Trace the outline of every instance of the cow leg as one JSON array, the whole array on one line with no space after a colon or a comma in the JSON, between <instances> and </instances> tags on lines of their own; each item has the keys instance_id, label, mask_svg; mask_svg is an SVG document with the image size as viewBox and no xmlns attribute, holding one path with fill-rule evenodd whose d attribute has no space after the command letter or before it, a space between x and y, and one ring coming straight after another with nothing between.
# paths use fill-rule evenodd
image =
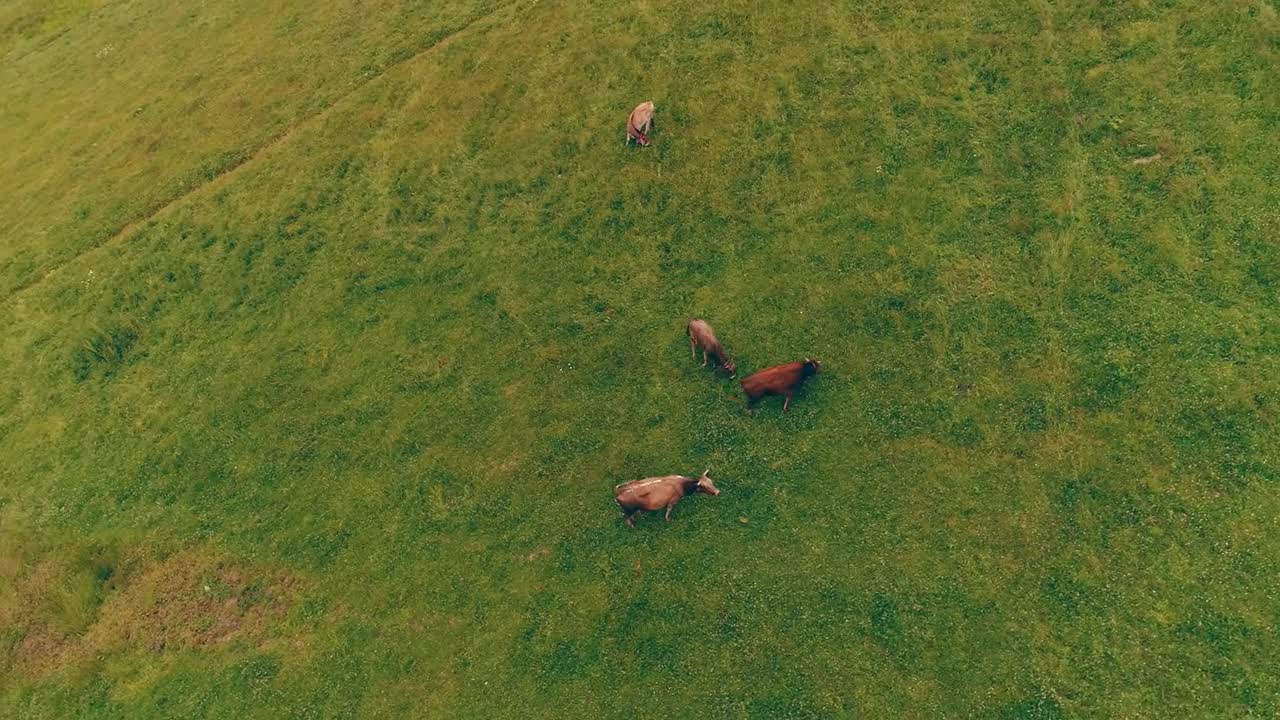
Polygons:
<instances>
[{"instance_id":1,"label":"cow leg","mask_svg":"<svg viewBox=\"0 0 1280 720\"><path fill-rule=\"evenodd\" d=\"M634 511L632 512L624 512L624 518L626 522L629 527L634 528L634 521L633 519Z\"/></svg>"},{"instance_id":2,"label":"cow leg","mask_svg":"<svg viewBox=\"0 0 1280 720\"><path fill-rule=\"evenodd\" d=\"M785 398L784 405L784 412L789 412L789 403L792 397L792 393L787 393Z\"/></svg>"},{"instance_id":3,"label":"cow leg","mask_svg":"<svg viewBox=\"0 0 1280 720\"><path fill-rule=\"evenodd\" d=\"M703 358L702 367L706 367L708 359L708 355L706 351L704 349L703 354Z\"/></svg>"},{"instance_id":4,"label":"cow leg","mask_svg":"<svg viewBox=\"0 0 1280 720\"><path fill-rule=\"evenodd\" d=\"M690 339L691 357L696 358L696 344L691 334Z\"/></svg>"},{"instance_id":5,"label":"cow leg","mask_svg":"<svg viewBox=\"0 0 1280 720\"><path fill-rule=\"evenodd\" d=\"M675 503L673 502L667 505L667 510L665 515L665 519L669 524L671 513Z\"/></svg>"}]
</instances>

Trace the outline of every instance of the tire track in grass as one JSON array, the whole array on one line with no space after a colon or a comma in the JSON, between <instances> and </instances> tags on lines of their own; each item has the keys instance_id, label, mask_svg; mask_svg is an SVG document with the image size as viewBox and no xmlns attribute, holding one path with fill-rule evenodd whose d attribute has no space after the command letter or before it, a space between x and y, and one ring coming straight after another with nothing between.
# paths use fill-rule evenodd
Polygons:
<instances>
[{"instance_id":1,"label":"tire track in grass","mask_svg":"<svg viewBox=\"0 0 1280 720\"><path fill-rule=\"evenodd\" d=\"M161 199L142 212L140 216L126 223L117 230L18 284L0 301L0 305L6 304L19 295L41 284L55 275L64 267L93 252L121 241L168 209L201 192L229 181L240 170L279 146L286 144L296 132L324 119L348 98L398 69L409 65L435 51L443 48L476 25L497 15L501 10L509 8L518 9L518 4L510 3L477 13L454 29L442 33L437 39L419 48L404 58L389 64L339 94L315 112L291 123L281 131L242 153L202 182Z\"/></svg>"}]
</instances>

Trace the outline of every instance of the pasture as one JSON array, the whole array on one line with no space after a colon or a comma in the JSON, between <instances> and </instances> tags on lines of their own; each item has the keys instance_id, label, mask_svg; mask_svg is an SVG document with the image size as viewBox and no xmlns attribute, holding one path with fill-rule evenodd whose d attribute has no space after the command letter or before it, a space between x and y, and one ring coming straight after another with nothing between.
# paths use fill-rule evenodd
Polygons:
<instances>
[{"instance_id":1,"label":"pasture","mask_svg":"<svg viewBox=\"0 0 1280 720\"><path fill-rule=\"evenodd\" d=\"M1280 20L1271 0L1134 0L789 3L298 0L11 0L0 7L0 694L3 718L1093 718L1276 717L1280 709ZM689 357L688 318L706 317L745 374L809 356L823 361L785 414L777 397L747 416L737 386ZM611 492L618 482L709 468L719 490L625 525ZM626 113L650 98L657 106L650 148L623 147Z\"/></svg>"}]
</instances>

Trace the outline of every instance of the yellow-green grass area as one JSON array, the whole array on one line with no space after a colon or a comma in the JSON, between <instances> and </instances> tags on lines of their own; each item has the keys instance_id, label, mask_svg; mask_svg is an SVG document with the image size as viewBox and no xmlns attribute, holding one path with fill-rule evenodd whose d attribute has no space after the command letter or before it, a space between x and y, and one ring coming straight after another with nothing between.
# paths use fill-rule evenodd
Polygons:
<instances>
[{"instance_id":1,"label":"yellow-green grass area","mask_svg":"<svg viewBox=\"0 0 1280 720\"><path fill-rule=\"evenodd\" d=\"M699 2L16 2L0 8L0 618L0 716L23 718L1058 718L1273 717L1280 712L1280 300L1280 21L1271 2ZM691 359L683 325L693 315L712 322L743 373L810 355L824 362L785 415L775 400L748 416L736 386ZM611 494L617 482L708 467L722 494L684 499L669 525L653 513L628 530ZM625 113L646 98L658 105L652 148L623 147Z\"/></svg>"}]
</instances>

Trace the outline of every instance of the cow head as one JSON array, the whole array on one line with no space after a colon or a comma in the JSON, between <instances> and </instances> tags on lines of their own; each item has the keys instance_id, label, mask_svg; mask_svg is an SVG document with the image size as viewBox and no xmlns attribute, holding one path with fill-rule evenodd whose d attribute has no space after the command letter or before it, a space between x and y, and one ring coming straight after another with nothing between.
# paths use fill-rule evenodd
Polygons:
<instances>
[{"instance_id":1,"label":"cow head","mask_svg":"<svg viewBox=\"0 0 1280 720\"><path fill-rule=\"evenodd\" d=\"M713 496L718 495L720 491L716 488L708 474L709 468L697 479L697 491Z\"/></svg>"},{"instance_id":2,"label":"cow head","mask_svg":"<svg viewBox=\"0 0 1280 720\"><path fill-rule=\"evenodd\" d=\"M722 367L728 374L730 379L736 377L736 362L731 358L725 357L722 362Z\"/></svg>"}]
</instances>

